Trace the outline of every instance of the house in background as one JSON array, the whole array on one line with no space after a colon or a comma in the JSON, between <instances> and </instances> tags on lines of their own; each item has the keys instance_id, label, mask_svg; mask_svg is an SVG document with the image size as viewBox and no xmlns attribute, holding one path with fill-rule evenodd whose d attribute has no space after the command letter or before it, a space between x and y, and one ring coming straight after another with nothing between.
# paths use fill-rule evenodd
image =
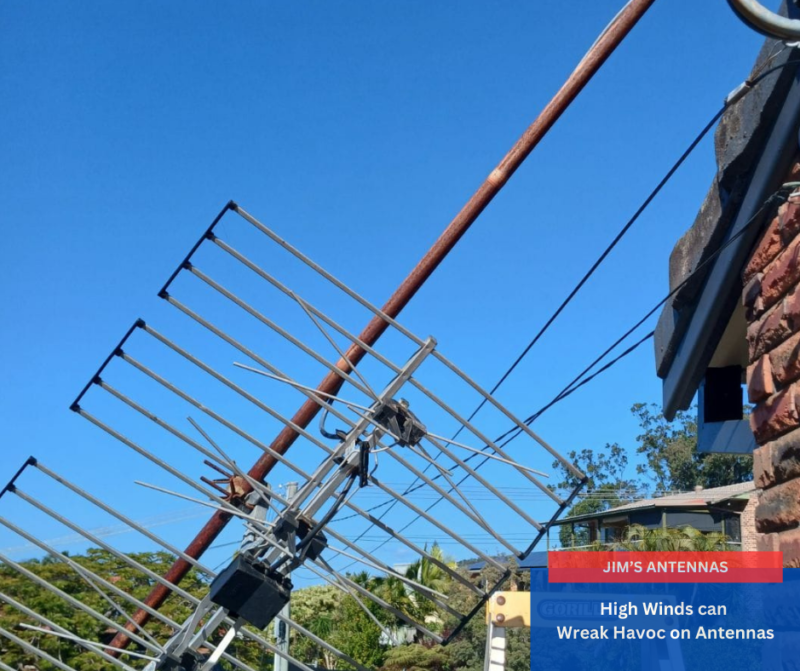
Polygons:
<instances>
[{"instance_id":1,"label":"house in background","mask_svg":"<svg viewBox=\"0 0 800 671\"><path fill-rule=\"evenodd\" d=\"M799 48L768 38L749 80L777 67L725 112L716 131L715 144L718 171L694 223L671 253L669 268L670 290L675 292L661 314L655 337L656 372L663 380L663 413L670 420L698 394L698 449L706 452L753 453L755 483L760 489L754 519L760 550L783 550L786 565L800 562L800 306L800 196L785 191L783 205L773 196L784 184L800 181L800 91ZM743 386L746 382L748 402L755 405L748 422L742 416ZM800 10L793 1L782 7L782 15L800 19Z\"/></svg>"},{"instance_id":2,"label":"house in background","mask_svg":"<svg viewBox=\"0 0 800 671\"><path fill-rule=\"evenodd\" d=\"M756 535L754 521L756 501L756 487L752 481L722 487L703 489L632 502L603 511L564 518L556 522L555 526L571 528L571 538L582 537L589 544L599 541L603 543L613 543L621 541L628 526L636 524L650 529L659 528L679 528L688 525L704 533L719 532L729 537L731 545L743 550L756 550Z\"/></svg>"}]
</instances>

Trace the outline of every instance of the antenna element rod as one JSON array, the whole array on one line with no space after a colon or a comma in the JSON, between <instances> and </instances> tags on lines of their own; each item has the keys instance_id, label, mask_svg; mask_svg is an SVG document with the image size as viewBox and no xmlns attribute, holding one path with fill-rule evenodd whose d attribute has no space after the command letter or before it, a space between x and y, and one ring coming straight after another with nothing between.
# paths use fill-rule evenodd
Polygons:
<instances>
[{"instance_id":1,"label":"antenna element rod","mask_svg":"<svg viewBox=\"0 0 800 671\"><path fill-rule=\"evenodd\" d=\"M601 35L554 97L467 202L382 308L383 312L391 318L395 319L524 161L656 0L632 0ZM216 512L185 550L185 554L197 559L206 551L231 519L230 513ZM383 319L375 315L360 334L359 339L372 347L390 325ZM293 423L305 429L320 411L319 403L308 399L291 419ZM254 479L262 481L278 461L266 452L261 456L247 474ZM283 455L299 436L291 427L285 427L271 443L272 450ZM347 374L364 357L365 351L353 343L336 366ZM164 576L165 580L177 585L192 567L186 560L178 559ZM318 386L318 392L336 395L343 384L342 378L330 371ZM152 609L159 609L171 591L159 583L144 601ZM131 641L123 634L119 634L111 641L110 646L123 649ZM150 617L146 611L139 609L132 618L142 626ZM232 202L229 207L238 211L238 206Z\"/></svg>"}]
</instances>

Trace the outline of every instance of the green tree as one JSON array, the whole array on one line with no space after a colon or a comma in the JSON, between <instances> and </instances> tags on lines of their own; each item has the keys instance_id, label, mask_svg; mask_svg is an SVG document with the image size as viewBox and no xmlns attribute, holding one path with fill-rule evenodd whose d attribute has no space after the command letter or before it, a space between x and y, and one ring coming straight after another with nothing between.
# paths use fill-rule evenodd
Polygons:
<instances>
[{"instance_id":1,"label":"green tree","mask_svg":"<svg viewBox=\"0 0 800 671\"><path fill-rule=\"evenodd\" d=\"M291 599L291 613L292 619L318 637L326 641L330 640L342 597L342 592L331 585L316 585L293 591ZM292 656L307 664L319 664L328 669L334 669L338 658L331 652L313 642L311 639L292 630L290 634L290 649Z\"/></svg>"},{"instance_id":2,"label":"green tree","mask_svg":"<svg viewBox=\"0 0 800 671\"><path fill-rule=\"evenodd\" d=\"M333 625L332 633L329 642L341 651L367 667L379 668L383 662L387 648L381 641L382 632L380 627L365 613L363 609L352 597L345 595L340 603ZM362 599L369 610L377 617L384 614L373 602ZM341 661L336 668L348 668Z\"/></svg>"},{"instance_id":3,"label":"green tree","mask_svg":"<svg viewBox=\"0 0 800 671\"><path fill-rule=\"evenodd\" d=\"M628 477L628 454L618 443L606 444L604 449L596 451L588 447L580 451L572 451L566 456L589 478L580 498L567 512L567 516L574 516L599 512L637 498L642 484L635 478ZM574 536L571 527L564 525L559 528L559 537L561 545L565 547L574 545L583 546L589 543L588 529L576 529ZM566 494L579 484L578 479L557 460L553 467L560 470L563 479L551 488Z\"/></svg>"},{"instance_id":4,"label":"green tree","mask_svg":"<svg viewBox=\"0 0 800 671\"><path fill-rule=\"evenodd\" d=\"M386 656L383 667L384 671L448 671L452 670L449 648L441 646L426 647L420 644L412 644L393 648Z\"/></svg>"},{"instance_id":5,"label":"green tree","mask_svg":"<svg viewBox=\"0 0 800 671\"><path fill-rule=\"evenodd\" d=\"M589 448L570 452L568 456L588 477L587 485L575 504L567 511L566 516L574 516L602 511L628 501L643 497L645 488L657 492L690 491L697 486L712 488L752 480L752 457L721 454L702 454L697 451L697 429L693 411L679 412L674 421L668 422L655 405L638 403L631 408L632 413L638 420L641 432L637 437L635 450L627 450L617 443L609 444L599 451ZM566 524L558 529L562 546L589 544L588 530L582 529L573 536L570 528ZM579 481L558 462L553 462L563 478L552 488L563 493L571 491ZM636 453L642 461L636 465L634 478L629 475L629 454Z\"/></svg>"},{"instance_id":6,"label":"green tree","mask_svg":"<svg viewBox=\"0 0 800 671\"><path fill-rule=\"evenodd\" d=\"M59 597L9 566L0 566L0 591L61 627L86 640L108 643L117 631ZM48 557L20 562L24 568L122 627L129 621L124 617L136 611L136 606L111 593L107 587L103 589L119 607L113 606L71 567L64 560ZM0 626L79 671L103 671L109 664L96 655L65 639L20 627L21 622L37 626L43 624L28 617L10 604L2 602L0 606ZM84 555L63 557L95 574L139 600L144 600L156 581L105 550L91 549ZM14 644L4 641L1 656L4 662L12 668L29 664L43 671L53 668ZM194 604L188 599L172 593L159 610L164 616L180 624L194 611ZM268 658L260 645L247 640L236 640L232 649L237 657L252 666L263 666ZM131 558L156 574L163 575L175 558L166 552L130 553ZM208 580L193 568L182 582L181 589L200 599L208 590ZM170 625L154 617L145 627L148 634L163 644L174 632ZM126 657L125 662L133 668L143 668L145 661ZM129 648L135 652L146 652L135 644ZM221 632L215 632L211 642L219 639Z\"/></svg>"},{"instance_id":7,"label":"green tree","mask_svg":"<svg viewBox=\"0 0 800 671\"><path fill-rule=\"evenodd\" d=\"M652 529L639 525L632 525L626 529L623 539L617 547L628 550L645 551L721 551L728 550L728 539L724 534L716 532L706 534L689 526L678 528L656 528Z\"/></svg>"},{"instance_id":8,"label":"green tree","mask_svg":"<svg viewBox=\"0 0 800 671\"><path fill-rule=\"evenodd\" d=\"M636 452L644 458L644 463L637 466L637 472L652 484L656 491L690 491L696 486L711 488L752 480L752 457L722 454L702 454L697 451L697 428L695 420L695 411L679 412L674 421L668 422L654 404L638 404L632 406L632 412L638 419L642 432L637 438L638 444Z\"/></svg>"}]
</instances>

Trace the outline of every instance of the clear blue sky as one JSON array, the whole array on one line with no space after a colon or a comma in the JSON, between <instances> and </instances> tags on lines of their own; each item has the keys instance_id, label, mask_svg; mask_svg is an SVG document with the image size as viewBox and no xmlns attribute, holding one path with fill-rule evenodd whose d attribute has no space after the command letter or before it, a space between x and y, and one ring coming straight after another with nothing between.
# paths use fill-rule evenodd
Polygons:
<instances>
[{"instance_id":1,"label":"clear blue sky","mask_svg":"<svg viewBox=\"0 0 800 671\"><path fill-rule=\"evenodd\" d=\"M3 3L0 7L0 130L3 240L0 363L2 378L0 480L5 481L30 453L83 484L102 481L108 469L128 484L134 476L115 467L120 446L67 409L71 401L134 318L161 314L158 289L223 204L232 198L377 303L383 302L562 83L622 2L411 2L395 3L161 2ZM406 310L402 320L418 332L434 334L445 352L486 386L491 386L734 87L748 75L762 40L737 20L724 0L659 0ZM523 417L543 404L667 291L667 260L674 243L692 222L714 173L713 144L704 143L501 391L499 397ZM542 418L536 429L562 451L619 442L632 448L637 428L628 410L634 402L661 400L650 344ZM188 538L200 520L184 524L175 534Z\"/></svg>"}]
</instances>

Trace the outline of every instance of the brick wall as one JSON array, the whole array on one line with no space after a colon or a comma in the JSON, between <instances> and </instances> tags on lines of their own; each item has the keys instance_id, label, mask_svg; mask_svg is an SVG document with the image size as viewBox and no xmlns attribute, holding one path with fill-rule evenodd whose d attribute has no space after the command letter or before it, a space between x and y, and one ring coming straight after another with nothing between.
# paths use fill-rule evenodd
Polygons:
<instances>
[{"instance_id":1,"label":"brick wall","mask_svg":"<svg viewBox=\"0 0 800 671\"><path fill-rule=\"evenodd\" d=\"M758 550L783 550L785 563L796 566L800 560L800 423L800 200L794 199L781 206L753 253L744 273L743 301L748 323L747 334L750 364L747 371L748 399L755 406L749 420L759 447L754 452L754 477L756 485L761 489L755 511ZM742 516L743 543L747 522Z\"/></svg>"},{"instance_id":2,"label":"brick wall","mask_svg":"<svg viewBox=\"0 0 800 671\"><path fill-rule=\"evenodd\" d=\"M741 540L741 551L754 551L758 550L758 538L761 534L757 534L755 524L755 512L757 504L757 500L755 496L751 496L750 500L741 514L740 518Z\"/></svg>"}]
</instances>

